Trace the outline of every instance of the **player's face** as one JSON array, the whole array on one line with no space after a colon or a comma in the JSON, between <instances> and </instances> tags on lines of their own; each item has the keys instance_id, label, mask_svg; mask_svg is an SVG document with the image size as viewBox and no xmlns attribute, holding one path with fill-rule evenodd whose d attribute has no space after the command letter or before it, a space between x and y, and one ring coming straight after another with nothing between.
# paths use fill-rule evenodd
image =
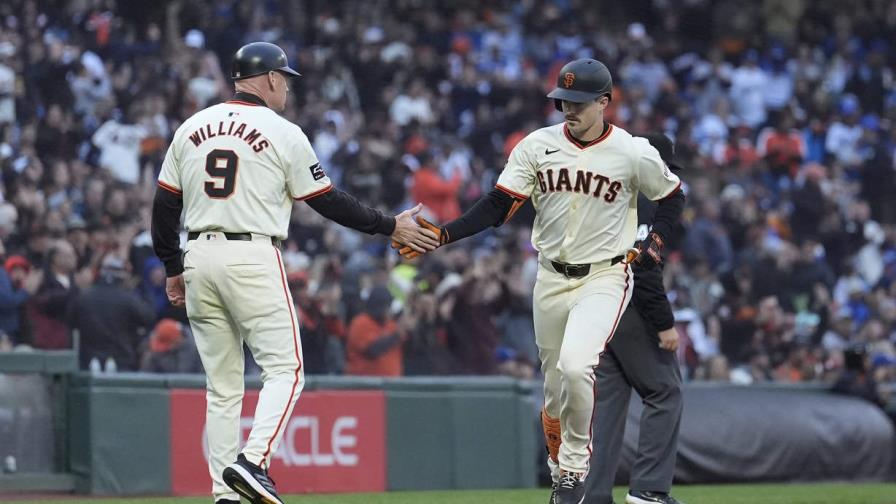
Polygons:
<instances>
[{"instance_id":1,"label":"player's face","mask_svg":"<svg viewBox=\"0 0 896 504\"><path fill-rule=\"evenodd\" d=\"M609 102L608 98L606 96L584 103L577 103L564 100L561 105L567 127L572 134L578 138L583 139L590 139L590 129L597 127L599 120L602 129L603 112Z\"/></svg>"}]
</instances>

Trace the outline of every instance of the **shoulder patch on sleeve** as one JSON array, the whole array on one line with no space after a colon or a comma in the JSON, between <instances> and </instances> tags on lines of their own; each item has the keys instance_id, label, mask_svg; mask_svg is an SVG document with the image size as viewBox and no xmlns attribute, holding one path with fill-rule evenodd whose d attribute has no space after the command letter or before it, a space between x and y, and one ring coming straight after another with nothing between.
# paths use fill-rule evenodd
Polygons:
<instances>
[{"instance_id":1,"label":"shoulder patch on sleeve","mask_svg":"<svg viewBox=\"0 0 896 504\"><path fill-rule=\"evenodd\" d=\"M324 178L326 175L323 169L320 165L320 163L315 163L309 167L312 176L315 181Z\"/></svg>"}]
</instances>

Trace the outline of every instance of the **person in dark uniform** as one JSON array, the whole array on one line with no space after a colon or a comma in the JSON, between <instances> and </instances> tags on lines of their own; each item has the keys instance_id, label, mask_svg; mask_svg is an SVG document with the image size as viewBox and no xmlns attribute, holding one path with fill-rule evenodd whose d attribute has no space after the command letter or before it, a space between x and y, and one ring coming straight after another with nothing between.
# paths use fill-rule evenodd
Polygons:
<instances>
[{"instance_id":1,"label":"person in dark uniform","mask_svg":"<svg viewBox=\"0 0 896 504\"><path fill-rule=\"evenodd\" d=\"M645 405L640 422L640 436L636 458L632 470L625 504L681 504L669 494L673 479L682 406L681 377L675 353L678 347L678 336L674 327L674 317L664 289L661 263L649 269L635 261L633 269L635 279L633 296L597 368L597 403L593 423L595 445L586 484L586 504L613 504L612 490L620 456L632 387L636 390ZM653 222L657 204L639 194L638 209L638 241L644 239L650 231L649 223ZM680 169L674 158L674 145L664 134L643 135L658 151L671 170L676 171Z\"/></svg>"}]
</instances>

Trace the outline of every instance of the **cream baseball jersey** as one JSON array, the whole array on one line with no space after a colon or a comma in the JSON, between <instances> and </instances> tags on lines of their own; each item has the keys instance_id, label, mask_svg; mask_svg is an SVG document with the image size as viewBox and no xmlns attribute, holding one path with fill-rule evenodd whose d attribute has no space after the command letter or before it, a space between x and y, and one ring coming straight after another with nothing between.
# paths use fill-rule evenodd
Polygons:
<instances>
[{"instance_id":1,"label":"cream baseball jersey","mask_svg":"<svg viewBox=\"0 0 896 504\"><path fill-rule=\"evenodd\" d=\"M333 187L318 161L306 136L300 127L283 118L269 108L237 100L233 100L204 109L193 115L178 128L166 154L159 177L159 186L183 196L184 228L188 231L212 230L239 233L254 233L281 238L286 238L293 201L306 199L326 192Z\"/></svg>"},{"instance_id":2,"label":"cream baseball jersey","mask_svg":"<svg viewBox=\"0 0 896 504\"><path fill-rule=\"evenodd\" d=\"M625 253L635 242L637 227L637 198L639 190L652 200L659 200L673 193L680 184L679 178L669 170L657 151L646 139L633 136L621 128L610 125L601 137L582 147L570 135L564 123L535 130L517 144L498 180L497 187L517 198L532 198L536 213L532 236L533 246L548 259L573 264L598 263Z\"/></svg>"}]
</instances>

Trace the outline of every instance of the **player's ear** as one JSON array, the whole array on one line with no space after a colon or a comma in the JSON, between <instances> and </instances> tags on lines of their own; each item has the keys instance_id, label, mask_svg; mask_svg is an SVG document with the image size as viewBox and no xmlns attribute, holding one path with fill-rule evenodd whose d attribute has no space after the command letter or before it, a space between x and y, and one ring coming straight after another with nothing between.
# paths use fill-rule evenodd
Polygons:
<instances>
[{"instance_id":1,"label":"player's ear","mask_svg":"<svg viewBox=\"0 0 896 504\"><path fill-rule=\"evenodd\" d=\"M274 71L269 71L267 77L268 77L268 81L269 87L271 91L275 90L275 79L276 79Z\"/></svg>"}]
</instances>

